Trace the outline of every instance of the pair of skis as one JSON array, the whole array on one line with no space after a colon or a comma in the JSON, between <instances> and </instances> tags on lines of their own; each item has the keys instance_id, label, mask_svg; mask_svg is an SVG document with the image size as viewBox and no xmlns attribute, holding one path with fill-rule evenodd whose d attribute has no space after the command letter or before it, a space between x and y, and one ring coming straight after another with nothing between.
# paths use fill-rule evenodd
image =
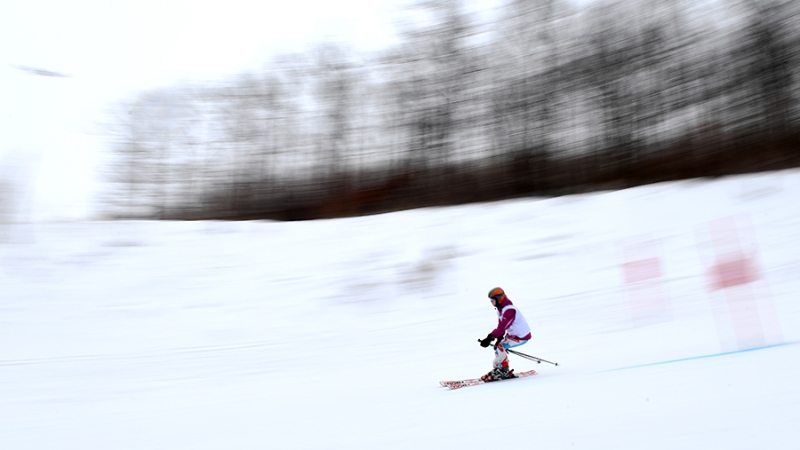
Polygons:
<instances>
[{"instance_id":1,"label":"pair of skis","mask_svg":"<svg viewBox=\"0 0 800 450\"><path fill-rule=\"evenodd\" d=\"M489 381L485 381L479 378L475 378L471 379L458 380L444 381L440 381L440 385L451 390L488 383ZM499 380L491 381L494 382L511 380L528 377L538 374L535 370L529 370L518 373L515 373L515 377Z\"/></svg>"},{"instance_id":2,"label":"pair of skis","mask_svg":"<svg viewBox=\"0 0 800 450\"><path fill-rule=\"evenodd\" d=\"M451 390L459 389L465 387L474 386L488 382L490 381L485 381L479 378L472 378L472 379L440 381L440 385ZM553 362L519 352L512 349L506 349L507 352L539 363L544 362L558 366L558 362ZM518 378L523 378L532 376L538 373L534 370L529 370L518 373L515 373L515 377L504 379L507 380L512 380ZM505 380L496 380L490 382L503 381Z\"/></svg>"}]
</instances>

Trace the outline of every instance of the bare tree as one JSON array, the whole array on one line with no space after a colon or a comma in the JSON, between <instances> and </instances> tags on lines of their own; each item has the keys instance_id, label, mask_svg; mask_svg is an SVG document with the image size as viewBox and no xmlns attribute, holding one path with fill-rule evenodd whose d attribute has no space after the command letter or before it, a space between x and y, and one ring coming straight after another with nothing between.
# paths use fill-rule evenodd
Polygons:
<instances>
[{"instance_id":1,"label":"bare tree","mask_svg":"<svg viewBox=\"0 0 800 450\"><path fill-rule=\"evenodd\" d=\"M796 48L800 40L792 38L788 23L794 17L790 12L790 4L782 0L769 0L758 2L744 2L749 11L740 47L734 52L737 58L744 61L746 65L741 74L742 84L748 86L752 96L751 102L754 116L758 118L756 125L766 138L775 138L788 132L794 100L792 90L794 73L796 69L798 56Z\"/></svg>"},{"instance_id":2,"label":"bare tree","mask_svg":"<svg viewBox=\"0 0 800 450\"><path fill-rule=\"evenodd\" d=\"M475 53L469 44L469 39L474 32L473 24L463 11L460 0L449 0L444 2L428 1L417 4L417 9L431 18L424 26L411 28L404 32L405 42L387 61L396 68L391 85L396 96L397 120L398 125L407 131L409 156L408 161L412 167L444 166L448 164L455 152L457 137L461 127L468 126L464 122L465 113L471 104L465 96L477 71Z\"/></svg>"},{"instance_id":3,"label":"bare tree","mask_svg":"<svg viewBox=\"0 0 800 450\"><path fill-rule=\"evenodd\" d=\"M345 169L344 157L353 151L350 141L353 135L355 119L354 117L356 104L355 95L359 78L358 69L352 61L346 48L328 43L315 48L315 58L312 77L316 82L315 98L319 104L320 130L318 137L319 155L322 159L320 164L332 175L337 175Z\"/></svg>"}]
</instances>

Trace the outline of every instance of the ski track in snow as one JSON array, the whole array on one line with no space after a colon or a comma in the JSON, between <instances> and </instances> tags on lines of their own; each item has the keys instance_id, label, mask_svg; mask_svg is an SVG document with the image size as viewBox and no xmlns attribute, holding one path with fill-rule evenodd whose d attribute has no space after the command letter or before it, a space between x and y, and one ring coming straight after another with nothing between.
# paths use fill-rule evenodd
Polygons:
<instances>
[{"instance_id":1,"label":"ski track in snow","mask_svg":"<svg viewBox=\"0 0 800 450\"><path fill-rule=\"evenodd\" d=\"M800 449L800 436L794 429L800 417L800 276L800 171L657 184L621 191L545 199L523 199L447 208L433 208L357 218L293 223L257 222L101 222L4 225L0 233L0 449L407 449L527 447L546 449ZM534 339L517 350L559 363L558 367L511 356L515 370L537 369L535 377L449 391L437 381L477 377L489 370L493 353L474 342L493 328L497 319L485 292L501 285L530 322Z\"/></svg>"}]
</instances>

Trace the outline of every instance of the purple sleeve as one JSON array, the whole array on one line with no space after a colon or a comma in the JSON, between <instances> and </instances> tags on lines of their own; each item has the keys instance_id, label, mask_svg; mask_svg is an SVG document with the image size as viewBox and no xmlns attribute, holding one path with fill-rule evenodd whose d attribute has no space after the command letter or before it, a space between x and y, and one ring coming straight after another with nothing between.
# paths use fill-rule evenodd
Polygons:
<instances>
[{"instance_id":1,"label":"purple sleeve","mask_svg":"<svg viewBox=\"0 0 800 450\"><path fill-rule=\"evenodd\" d=\"M495 330L492 331L492 337L498 338L504 334L508 328L513 322L516 314L516 309L510 308L504 312L502 317L499 321L498 326Z\"/></svg>"}]
</instances>

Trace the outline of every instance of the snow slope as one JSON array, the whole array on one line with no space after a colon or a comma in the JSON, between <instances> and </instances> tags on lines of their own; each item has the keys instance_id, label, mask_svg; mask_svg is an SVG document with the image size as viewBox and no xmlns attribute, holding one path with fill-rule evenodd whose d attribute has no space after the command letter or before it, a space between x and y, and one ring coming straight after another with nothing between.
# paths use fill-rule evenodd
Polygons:
<instances>
[{"instance_id":1,"label":"snow slope","mask_svg":"<svg viewBox=\"0 0 800 450\"><path fill-rule=\"evenodd\" d=\"M800 276L800 171L785 171L743 177L659 184L616 192L419 210L359 218L294 223L134 222L40 224L4 230L0 263L0 449L467 449L512 448L569 449L800 449L800 434L793 429L800 418ZM485 294L501 285L532 324L533 340L518 350L560 363L558 367L512 358L513 368L539 370L537 377L449 391L439 386L438 380L478 376L489 370L492 354L475 343L495 326L496 316Z\"/></svg>"}]
</instances>

